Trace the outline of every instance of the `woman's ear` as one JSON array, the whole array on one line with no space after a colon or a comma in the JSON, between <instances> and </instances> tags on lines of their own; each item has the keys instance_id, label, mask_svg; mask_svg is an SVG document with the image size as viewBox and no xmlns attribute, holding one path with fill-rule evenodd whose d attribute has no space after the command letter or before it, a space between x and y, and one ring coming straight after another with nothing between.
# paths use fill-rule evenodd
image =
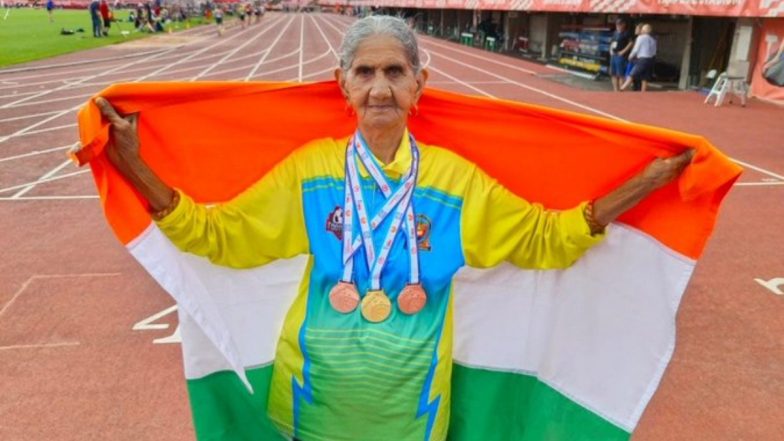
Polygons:
<instances>
[{"instance_id":1,"label":"woman's ear","mask_svg":"<svg viewBox=\"0 0 784 441\"><path fill-rule=\"evenodd\" d=\"M416 76L416 81L417 85L416 96L417 100L420 98L424 90L427 80L429 77L429 70L423 67Z\"/></svg>"}]
</instances>

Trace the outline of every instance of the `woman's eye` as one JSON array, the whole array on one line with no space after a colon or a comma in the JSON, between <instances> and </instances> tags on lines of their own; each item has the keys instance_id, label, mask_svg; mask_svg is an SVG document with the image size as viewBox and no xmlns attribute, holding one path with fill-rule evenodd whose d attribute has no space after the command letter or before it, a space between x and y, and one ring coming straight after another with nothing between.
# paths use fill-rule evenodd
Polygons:
<instances>
[{"instance_id":1,"label":"woman's eye","mask_svg":"<svg viewBox=\"0 0 784 441\"><path fill-rule=\"evenodd\" d=\"M356 71L357 75L362 76L367 76L372 75L373 71L371 68L367 67L358 67Z\"/></svg>"},{"instance_id":2,"label":"woman's eye","mask_svg":"<svg viewBox=\"0 0 784 441\"><path fill-rule=\"evenodd\" d=\"M399 67L392 67L388 69L387 70L387 75L394 77L397 77L403 74L403 69Z\"/></svg>"}]
</instances>

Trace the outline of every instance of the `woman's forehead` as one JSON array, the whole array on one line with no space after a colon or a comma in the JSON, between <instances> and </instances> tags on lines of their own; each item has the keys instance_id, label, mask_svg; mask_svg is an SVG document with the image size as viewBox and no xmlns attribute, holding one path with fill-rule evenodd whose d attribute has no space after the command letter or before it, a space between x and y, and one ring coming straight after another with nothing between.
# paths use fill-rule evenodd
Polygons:
<instances>
[{"instance_id":1,"label":"woman's forehead","mask_svg":"<svg viewBox=\"0 0 784 441\"><path fill-rule=\"evenodd\" d=\"M359 45L354 56L353 64L356 65L360 64L367 65L406 64L407 59L405 50L401 42L392 36L382 35L375 35L364 39Z\"/></svg>"}]
</instances>

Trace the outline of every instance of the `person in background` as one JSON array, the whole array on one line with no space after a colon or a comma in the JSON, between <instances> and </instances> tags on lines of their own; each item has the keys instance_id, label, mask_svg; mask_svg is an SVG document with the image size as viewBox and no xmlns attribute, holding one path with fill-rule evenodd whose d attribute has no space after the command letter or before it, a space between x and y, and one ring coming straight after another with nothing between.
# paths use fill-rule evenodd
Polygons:
<instances>
[{"instance_id":1,"label":"person in background","mask_svg":"<svg viewBox=\"0 0 784 441\"><path fill-rule=\"evenodd\" d=\"M634 66L634 60L629 59L627 63L626 71L624 76L626 79L631 78L631 72ZM642 23L638 23L635 27L634 34L632 38L632 46L637 38L641 33ZM641 87L640 80L632 78L633 90L636 91L640 91Z\"/></svg>"},{"instance_id":2,"label":"person in background","mask_svg":"<svg viewBox=\"0 0 784 441\"><path fill-rule=\"evenodd\" d=\"M48 15L50 24L54 22L53 11L55 7L55 5L53 0L47 0L46 4L46 8Z\"/></svg>"},{"instance_id":3,"label":"person in background","mask_svg":"<svg viewBox=\"0 0 784 441\"><path fill-rule=\"evenodd\" d=\"M633 60L635 64L630 74L620 89L624 90L630 86L635 78L641 80L641 91L647 91L648 82L651 80L657 51L657 44L655 39L651 36L652 28L650 24L642 24L641 33L636 39L629 58Z\"/></svg>"},{"instance_id":4,"label":"person in background","mask_svg":"<svg viewBox=\"0 0 784 441\"><path fill-rule=\"evenodd\" d=\"M92 22L92 28L94 37L98 38L102 36L102 26L100 12L100 5L98 0L92 0L89 6L89 10Z\"/></svg>"},{"instance_id":5,"label":"person in background","mask_svg":"<svg viewBox=\"0 0 784 441\"><path fill-rule=\"evenodd\" d=\"M235 10L239 17L241 24L241 29L245 29L247 23L246 22L246 13L245 8L243 4L238 4Z\"/></svg>"},{"instance_id":6,"label":"person in background","mask_svg":"<svg viewBox=\"0 0 784 441\"><path fill-rule=\"evenodd\" d=\"M224 15L223 11L222 6L218 5L216 5L214 13L214 16L218 34L218 36L222 36L224 30L223 25L223 21Z\"/></svg>"},{"instance_id":7,"label":"person in background","mask_svg":"<svg viewBox=\"0 0 784 441\"><path fill-rule=\"evenodd\" d=\"M616 29L612 37L610 47L611 58L610 63L610 72L612 85L614 91L618 91L625 78L629 52L630 52L633 46L633 37L628 28L628 24L625 18L618 18L615 23Z\"/></svg>"},{"instance_id":8,"label":"person in background","mask_svg":"<svg viewBox=\"0 0 784 441\"><path fill-rule=\"evenodd\" d=\"M108 36L108 32L111 25L111 12L107 0L101 0L100 2L99 9L102 21L103 26L102 27L102 36Z\"/></svg>"}]
</instances>

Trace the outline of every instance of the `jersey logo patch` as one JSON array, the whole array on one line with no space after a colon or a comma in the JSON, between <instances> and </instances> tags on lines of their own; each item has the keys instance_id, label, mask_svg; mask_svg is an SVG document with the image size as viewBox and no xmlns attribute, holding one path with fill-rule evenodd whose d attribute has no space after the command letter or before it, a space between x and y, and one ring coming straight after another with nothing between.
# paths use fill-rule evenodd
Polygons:
<instances>
[{"instance_id":1,"label":"jersey logo patch","mask_svg":"<svg viewBox=\"0 0 784 441\"><path fill-rule=\"evenodd\" d=\"M326 230L332 233L341 241L343 237L343 211L342 207L336 206L334 210L329 214L326 223Z\"/></svg>"},{"instance_id":2,"label":"jersey logo patch","mask_svg":"<svg viewBox=\"0 0 784 441\"><path fill-rule=\"evenodd\" d=\"M418 214L416 218L416 234L418 249L426 251L431 251L430 235L431 237L431 229L432 225L430 219L426 216L422 214Z\"/></svg>"}]
</instances>

